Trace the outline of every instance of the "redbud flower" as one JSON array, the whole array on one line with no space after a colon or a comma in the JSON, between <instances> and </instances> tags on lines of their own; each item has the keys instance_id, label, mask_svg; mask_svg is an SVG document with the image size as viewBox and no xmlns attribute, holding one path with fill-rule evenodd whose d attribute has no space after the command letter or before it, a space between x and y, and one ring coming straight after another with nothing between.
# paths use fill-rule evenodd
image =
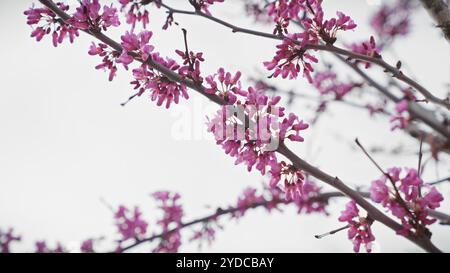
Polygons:
<instances>
[{"instance_id":1,"label":"redbud flower","mask_svg":"<svg viewBox=\"0 0 450 273\"><path fill-rule=\"evenodd\" d=\"M371 244L375 239L375 238L371 230L371 225L374 222L366 217L359 216L359 210L355 202L356 201L351 200L346 206L345 210L341 212L341 215L338 220L342 222L346 222L349 224L348 237L353 243L353 250L359 253L361 244L364 244L367 252L371 252Z\"/></svg>"},{"instance_id":2,"label":"redbud flower","mask_svg":"<svg viewBox=\"0 0 450 273\"><path fill-rule=\"evenodd\" d=\"M83 241L80 247L80 251L83 253L94 253L94 239L88 239L84 241Z\"/></svg>"},{"instance_id":3,"label":"redbud flower","mask_svg":"<svg viewBox=\"0 0 450 273\"><path fill-rule=\"evenodd\" d=\"M112 6L112 3L109 7L105 5L103 8L103 13L101 14L99 13L101 9L100 5L99 0L82 0L79 7L76 9L76 13L70 18L69 23L75 27L81 29L85 30L89 29L95 31L105 31L112 26L116 27L120 25L120 22L117 13L117 9Z\"/></svg>"},{"instance_id":4,"label":"redbud flower","mask_svg":"<svg viewBox=\"0 0 450 273\"><path fill-rule=\"evenodd\" d=\"M63 253L67 252L63 246L59 243L57 243L57 245L55 249L52 249L48 247L45 241L39 241L35 243L36 250L34 251L37 253Z\"/></svg>"},{"instance_id":5,"label":"redbud flower","mask_svg":"<svg viewBox=\"0 0 450 273\"><path fill-rule=\"evenodd\" d=\"M142 219L142 215L138 207L136 207L131 212L127 207L120 205L114 216L116 222L116 226L121 236L119 243L131 239L141 239L145 236L147 229L148 223Z\"/></svg>"},{"instance_id":6,"label":"redbud flower","mask_svg":"<svg viewBox=\"0 0 450 273\"><path fill-rule=\"evenodd\" d=\"M391 129L392 131L396 129L404 129L408 127L410 119L409 112L408 113L409 105L409 101L408 99L404 99L402 100L396 104L395 109L396 115L392 116L390 120L390 121L393 125Z\"/></svg>"},{"instance_id":7,"label":"redbud flower","mask_svg":"<svg viewBox=\"0 0 450 273\"><path fill-rule=\"evenodd\" d=\"M409 235L412 233L424 232L426 226L434 223L437 219L430 218L428 210L437 208L443 200L442 196L435 187L424 187L423 182L419 176L416 169L405 169L404 173L401 168L392 168L388 170L389 177L383 175L380 179L373 181L370 190L370 195L372 200L377 203L381 203L385 207L389 209L394 216L400 219L403 227L398 233L405 236ZM388 187L387 181L390 182ZM424 193L428 188L428 192ZM422 197L420 193L422 190Z\"/></svg>"},{"instance_id":8,"label":"redbud flower","mask_svg":"<svg viewBox=\"0 0 450 273\"><path fill-rule=\"evenodd\" d=\"M162 239L160 243L153 252L158 252L171 253L178 252L178 250L181 245L181 234L179 229L182 224L183 210L182 206L178 202L179 198L180 200L180 195L176 193L172 193L165 191L157 192L153 194L154 199L158 202L158 208L163 211L163 216L157 223L161 228L163 233L166 233L166 236ZM174 232L170 230L175 229Z\"/></svg>"},{"instance_id":9,"label":"redbud flower","mask_svg":"<svg viewBox=\"0 0 450 273\"><path fill-rule=\"evenodd\" d=\"M172 81L158 71L154 70L146 65L142 65L141 67L133 70L133 75L135 80L130 83L134 85L134 89L139 89L138 95L141 96L145 91L149 90L151 100L156 102L159 107L165 103L165 107L169 108L172 103L178 104L181 97L187 99L189 98L186 86ZM157 53L153 53L151 57L154 61L159 63L172 71L177 71L180 66L173 60L168 58L164 59Z\"/></svg>"},{"instance_id":10,"label":"redbud flower","mask_svg":"<svg viewBox=\"0 0 450 273\"><path fill-rule=\"evenodd\" d=\"M401 0L396 3L392 5L387 4L383 4L380 8L372 17L370 21L371 26L375 31L380 39L386 41L392 40L398 36L404 36L408 34L410 29L410 16L413 9L413 6L410 1L406 0Z\"/></svg>"},{"instance_id":11,"label":"redbud flower","mask_svg":"<svg viewBox=\"0 0 450 273\"><path fill-rule=\"evenodd\" d=\"M375 39L372 35L369 40L361 43L354 43L348 46L353 52L371 57L377 58L381 58L380 52L381 48L377 47L375 40ZM369 68L372 64L369 62L359 61L355 61L355 63L363 63L365 64L365 68Z\"/></svg>"},{"instance_id":12,"label":"redbud flower","mask_svg":"<svg viewBox=\"0 0 450 273\"><path fill-rule=\"evenodd\" d=\"M247 92L242 89L240 80L241 74L240 70L233 75L229 72L227 72L221 67L217 72L217 73L213 75L207 76L205 80L208 85L205 90L206 93L211 94L215 94L219 96L223 99L230 104L234 104L237 100L239 96L246 96Z\"/></svg>"},{"instance_id":13,"label":"redbud flower","mask_svg":"<svg viewBox=\"0 0 450 273\"><path fill-rule=\"evenodd\" d=\"M200 53L195 53L191 51L188 53L180 50L176 50L176 52L183 60L183 64L184 65L179 68L178 72L182 77L183 78L189 78L198 83L202 83L203 82L203 78L201 76L200 66L200 62L204 62L203 53L199 52Z\"/></svg>"},{"instance_id":14,"label":"redbud flower","mask_svg":"<svg viewBox=\"0 0 450 273\"><path fill-rule=\"evenodd\" d=\"M62 43L67 36L72 44L75 38L75 37L79 36L78 30L72 26L65 23L57 17L55 13L46 7L36 8L34 6L24 12L27 17L27 24L35 28L32 32L31 37L35 37L37 41L41 41L44 36L52 33L52 41L54 46L57 47L57 45ZM64 11L69 11L69 6L62 3L55 3L59 8Z\"/></svg>"},{"instance_id":15,"label":"redbud flower","mask_svg":"<svg viewBox=\"0 0 450 273\"><path fill-rule=\"evenodd\" d=\"M126 13L126 23L131 25L133 30L135 27L137 22L142 22L143 28L145 29L149 22L149 12L145 7L148 3L155 2L158 7L160 6L160 2L157 0L156 1L150 0L145 1L141 0L118 0L121 5L121 11Z\"/></svg>"},{"instance_id":16,"label":"redbud flower","mask_svg":"<svg viewBox=\"0 0 450 273\"><path fill-rule=\"evenodd\" d=\"M332 94L334 95L334 99L340 100L346 95L356 87L361 85L353 83L343 83L339 81L335 72L328 70L330 71L319 72L315 73L313 80L313 84L315 88L319 91L321 95L325 95Z\"/></svg>"},{"instance_id":17,"label":"redbud flower","mask_svg":"<svg viewBox=\"0 0 450 273\"><path fill-rule=\"evenodd\" d=\"M9 253L10 251L10 244L16 241L16 242L21 241L21 237L19 236L13 235L14 231L12 228L5 232L0 229L0 253Z\"/></svg>"},{"instance_id":18,"label":"redbud flower","mask_svg":"<svg viewBox=\"0 0 450 273\"><path fill-rule=\"evenodd\" d=\"M126 61L124 57L125 56L121 56L120 52L110 49L108 45L101 43L98 44L92 43L88 52L89 55L93 56L97 55L103 58L101 63L94 68L98 69L109 70L109 81L112 81L116 75L117 69L117 63L122 63L125 68L128 69L128 65L132 61Z\"/></svg>"},{"instance_id":19,"label":"redbud flower","mask_svg":"<svg viewBox=\"0 0 450 273\"><path fill-rule=\"evenodd\" d=\"M302 68L303 68L303 76L307 78L310 83L312 83L312 78L310 73L314 71L311 63L317 63L318 61L315 57L307 53L303 46L310 44L317 44L317 39L305 32L303 33L291 34L289 37L283 40L282 44L277 46L278 50L274 58L270 61L264 62L264 66L269 70L274 70L273 76L277 78L280 74L285 80L289 75L289 79L296 79Z\"/></svg>"},{"instance_id":20,"label":"redbud flower","mask_svg":"<svg viewBox=\"0 0 450 273\"><path fill-rule=\"evenodd\" d=\"M118 62L123 64L128 65L134 60L128 53L132 52L138 54L138 55L144 63L149 58L151 53L154 49L154 46L148 44L153 34L151 31L144 31L138 34L126 31L125 35L120 36L122 41L121 43L123 50Z\"/></svg>"}]
</instances>

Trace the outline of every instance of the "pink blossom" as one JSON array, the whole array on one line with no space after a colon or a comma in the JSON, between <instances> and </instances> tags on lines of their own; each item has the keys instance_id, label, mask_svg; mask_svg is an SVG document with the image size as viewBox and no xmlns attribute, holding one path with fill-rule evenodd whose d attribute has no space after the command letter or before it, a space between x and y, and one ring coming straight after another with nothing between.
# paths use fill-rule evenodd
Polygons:
<instances>
[{"instance_id":1,"label":"pink blossom","mask_svg":"<svg viewBox=\"0 0 450 273\"><path fill-rule=\"evenodd\" d=\"M388 203L390 198L389 188L387 187L386 182L386 178L384 177L377 180L373 181L370 189L370 196L372 200L378 203L382 203L384 205Z\"/></svg>"},{"instance_id":2,"label":"pink blossom","mask_svg":"<svg viewBox=\"0 0 450 273\"><path fill-rule=\"evenodd\" d=\"M350 48L353 52L363 55L364 55L375 58L381 58L380 52L381 48L376 45L375 39L372 35L369 40L370 41L365 41L361 43L353 43L350 45L346 47ZM372 64L370 62L360 61L358 60L354 62L357 63L361 63L365 64L365 68L369 68Z\"/></svg>"},{"instance_id":3,"label":"pink blossom","mask_svg":"<svg viewBox=\"0 0 450 273\"><path fill-rule=\"evenodd\" d=\"M180 50L176 50L176 52L183 60L183 66L180 67L178 73L183 77L181 78L186 78L186 77L198 83L202 83L203 82L203 78L201 77L200 64L200 63L204 61L203 54L204 53L198 52L200 53L195 53L191 51L188 53Z\"/></svg>"},{"instance_id":4,"label":"pink blossom","mask_svg":"<svg viewBox=\"0 0 450 273\"><path fill-rule=\"evenodd\" d=\"M149 22L149 13L145 6L148 4L141 0L118 0L121 5L121 11L126 13L126 23L132 25L132 31L135 27L137 22L141 22L145 30ZM149 3L154 2L159 8L160 4L160 1L156 0L145 1Z\"/></svg>"},{"instance_id":5,"label":"pink blossom","mask_svg":"<svg viewBox=\"0 0 450 273\"><path fill-rule=\"evenodd\" d=\"M138 95L140 96L148 90L151 100L156 102L159 107L165 103L165 107L169 108L172 103L178 104L181 98L189 99L186 86L172 81L159 72L146 65L143 65L133 70L133 75L135 80L130 83L134 85L134 89L139 91ZM173 71L177 71L180 66L173 60L168 58L166 59L162 58L158 53L153 53L151 56L152 60L160 64Z\"/></svg>"},{"instance_id":6,"label":"pink blossom","mask_svg":"<svg viewBox=\"0 0 450 273\"><path fill-rule=\"evenodd\" d=\"M59 243L58 242L55 249L53 249L49 248L46 243L45 241L37 241L35 244L36 249L35 252L38 253L64 253L68 251Z\"/></svg>"},{"instance_id":7,"label":"pink blossom","mask_svg":"<svg viewBox=\"0 0 450 273\"><path fill-rule=\"evenodd\" d=\"M393 125L391 129L392 131L396 129L404 129L408 127L410 119L408 110L409 108L409 101L408 99L404 99L402 100L396 104L395 108L396 114L391 117L390 121Z\"/></svg>"},{"instance_id":8,"label":"pink blossom","mask_svg":"<svg viewBox=\"0 0 450 273\"><path fill-rule=\"evenodd\" d=\"M37 41L41 41L43 37L51 33L53 45L56 47L64 41L66 37L69 37L70 42L73 43L75 37L79 36L78 30L72 26L63 22L62 20L57 17L55 13L46 7L36 8L34 6L23 12L27 17L27 24L35 28L30 36L36 38ZM62 3L55 4L63 11L69 11L69 6Z\"/></svg>"},{"instance_id":9,"label":"pink blossom","mask_svg":"<svg viewBox=\"0 0 450 273\"><path fill-rule=\"evenodd\" d=\"M112 81L116 75L117 70L117 64L120 63L127 69L130 62L125 61L124 56L121 56L121 53L109 48L106 44L100 43L97 45L93 42L88 52L89 55L93 56L97 55L102 57L102 62L94 68L96 69L109 70L109 81Z\"/></svg>"},{"instance_id":10,"label":"pink blossom","mask_svg":"<svg viewBox=\"0 0 450 273\"><path fill-rule=\"evenodd\" d=\"M342 222L346 222L349 224L348 237L353 243L353 248L354 252L359 252L361 244L364 244L367 252L371 252L371 244L375 239L375 238L371 230L372 221L368 218L359 216L359 210L354 200L353 200L346 204L345 210L341 212L341 215L338 220Z\"/></svg>"},{"instance_id":11,"label":"pink blossom","mask_svg":"<svg viewBox=\"0 0 450 273\"><path fill-rule=\"evenodd\" d=\"M139 34L135 34L127 31L121 38L122 42L121 43L123 50L119 59L118 58L118 62L125 64L123 65L128 65L134 60L128 53L132 52L137 54L140 58L144 62L148 60L152 51L154 50L154 46L148 44L153 34L151 31L143 31Z\"/></svg>"},{"instance_id":12,"label":"pink blossom","mask_svg":"<svg viewBox=\"0 0 450 273\"><path fill-rule=\"evenodd\" d=\"M335 72L328 70L329 71L319 72L315 73L313 80L313 84L315 88L319 91L321 95L325 95L332 94L334 95L334 99L340 100L346 95L356 87L361 85L360 84L352 83L343 83L339 81Z\"/></svg>"},{"instance_id":13,"label":"pink blossom","mask_svg":"<svg viewBox=\"0 0 450 273\"><path fill-rule=\"evenodd\" d=\"M117 9L112 6L112 3L109 7L105 5L103 8L103 12L100 14L101 7L99 1L100 0L81 0L80 5L76 10L75 14L70 18L69 23L75 27L81 29L85 30L89 29L95 31L105 31L112 26L116 27L120 25L120 22L117 13Z\"/></svg>"},{"instance_id":14,"label":"pink blossom","mask_svg":"<svg viewBox=\"0 0 450 273\"><path fill-rule=\"evenodd\" d=\"M216 74L212 75L206 77L206 84L208 85L205 90L206 93L211 94L215 94L223 98L226 102L230 104L234 104L238 98L238 96L246 96L247 92L242 89L240 80L241 74L240 70L233 75L229 72L225 72L224 68L219 68Z\"/></svg>"},{"instance_id":15,"label":"pink blossom","mask_svg":"<svg viewBox=\"0 0 450 273\"><path fill-rule=\"evenodd\" d=\"M157 221L158 226L161 228L162 232L167 234L161 241L157 247L155 248L153 252L158 252L171 253L178 252L178 250L181 245L181 234L179 229L182 225L182 218L184 213L182 206L178 202L180 195L176 193L172 193L165 191L157 192L153 194L154 199L158 202L158 208L162 210L163 214L162 218Z\"/></svg>"},{"instance_id":16,"label":"pink blossom","mask_svg":"<svg viewBox=\"0 0 450 273\"><path fill-rule=\"evenodd\" d=\"M4 231L0 229L0 253L9 253L11 250L10 246L12 242L17 242L21 241L21 237L13 234L14 232L15 231L11 228L6 231Z\"/></svg>"},{"instance_id":17,"label":"pink blossom","mask_svg":"<svg viewBox=\"0 0 450 273\"><path fill-rule=\"evenodd\" d=\"M316 63L319 61L313 56L306 52L303 46L310 44L317 44L317 39L305 32L305 33L292 34L287 38L283 40L282 44L277 45L278 50L271 61L264 62L264 66L269 70L274 70L273 77L278 77L280 74L282 78L296 79L302 68L303 68L303 76L307 78L309 82L312 82L312 78L310 73L314 71L311 63Z\"/></svg>"},{"instance_id":18,"label":"pink blossom","mask_svg":"<svg viewBox=\"0 0 450 273\"><path fill-rule=\"evenodd\" d=\"M94 239L88 239L84 241L83 241L81 245L80 250L83 253L94 253Z\"/></svg>"},{"instance_id":19,"label":"pink blossom","mask_svg":"<svg viewBox=\"0 0 450 273\"><path fill-rule=\"evenodd\" d=\"M132 210L129 209L122 205L121 204L115 213L114 217L116 222L116 226L121 236L119 243L131 239L142 239L146 234L148 223L142 219L142 214L137 206Z\"/></svg>"},{"instance_id":20,"label":"pink blossom","mask_svg":"<svg viewBox=\"0 0 450 273\"><path fill-rule=\"evenodd\" d=\"M372 200L377 203L381 203L385 207L396 217L402 222L402 229L397 231L398 234L407 236L415 232L421 232L428 226L437 220L429 217L429 209L434 209L438 207L443 200L442 196L435 187L424 187L422 179L420 178L416 169L408 168L403 170L399 168L389 168L388 173L389 177L384 176L373 182L370 191ZM387 181L392 185L386 185Z\"/></svg>"},{"instance_id":21,"label":"pink blossom","mask_svg":"<svg viewBox=\"0 0 450 273\"><path fill-rule=\"evenodd\" d=\"M393 4L383 4L376 12L372 17L370 21L370 24L377 34L379 38L385 41L391 40L399 36L404 36L408 34L410 30L410 17L413 10L413 6L409 0L400 0Z\"/></svg>"}]
</instances>

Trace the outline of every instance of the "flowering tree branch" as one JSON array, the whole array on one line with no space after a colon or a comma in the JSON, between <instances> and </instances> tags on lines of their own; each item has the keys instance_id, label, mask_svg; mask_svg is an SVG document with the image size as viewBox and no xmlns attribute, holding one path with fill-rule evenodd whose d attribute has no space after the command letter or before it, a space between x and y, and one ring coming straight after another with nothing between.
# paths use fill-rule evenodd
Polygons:
<instances>
[{"instance_id":1,"label":"flowering tree branch","mask_svg":"<svg viewBox=\"0 0 450 273\"><path fill-rule=\"evenodd\" d=\"M342 56L374 63L382 67L387 71L391 72L393 76L415 88L421 93L430 101L435 102L436 104L444 106L449 110L450 103L447 99L443 100L436 97L425 88L405 75L397 68L390 65L380 58L371 57L359 54L329 45L321 45L319 46L306 46L306 48L317 50L322 50L331 52L339 59L348 65L358 74L372 86L381 92L388 98L396 103L400 102L401 100L384 87L379 84L370 77L355 64L344 58ZM235 33L239 32L267 38L281 40L286 39L286 36L275 35L268 33L252 30L236 26L232 24L200 11L190 11L175 9L161 2L161 6L167 9L170 14L176 14L176 13L188 15L200 16L229 28ZM440 141L442 147L446 147L450 141L450 129L444 124L436 119L432 113L421 107L415 101L410 101L408 109L413 118L417 118L447 138L447 141Z\"/></svg>"},{"instance_id":2,"label":"flowering tree branch","mask_svg":"<svg viewBox=\"0 0 450 273\"><path fill-rule=\"evenodd\" d=\"M278 196L274 196L270 199L264 199L263 201L251 202L242 206L231 207L226 209L218 208L215 212L208 215L182 224L172 229L165 232L153 235L143 239L139 239L125 247L120 248L120 252L125 252L137 247L145 243L149 243L159 239L167 238L170 234L195 225L201 225L213 221L217 221L221 217L253 209L262 208L276 208L280 205L289 205L293 202L288 202L283 198L279 198ZM312 197L305 201L307 203L315 203L317 202L327 204L330 199L340 197L348 197L341 192L325 192ZM450 224L450 215L438 211L430 210L430 214L440 220L442 224ZM365 198L370 198L370 192L359 192L359 194Z\"/></svg>"},{"instance_id":3,"label":"flowering tree branch","mask_svg":"<svg viewBox=\"0 0 450 273\"><path fill-rule=\"evenodd\" d=\"M447 3L445 1L441 0L420 0L422 4L435 21L437 23L437 27L441 29L446 39L450 42L450 10Z\"/></svg>"},{"instance_id":4,"label":"flowering tree branch","mask_svg":"<svg viewBox=\"0 0 450 273\"><path fill-rule=\"evenodd\" d=\"M402 225L393 220L370 203L359 192L352 189L339 179L324 172L300 158L285 145L284 140L304 141L298 132L309 127L297 118L295 114L292 114L282 122L280 130L281 142L276 151L291 161L293 165L274 160L275 152L267 153L248 149L260 149L254 142L249 142L243 148L241 161L247 161L249 170L259 160L257 168L264 174L267 163L271 165L272 185L276 186L284 174L297 181L290 184L285 180L287 198L297 198L302 189L303 171L335 188L353 200L338 220L349 223L354 239L358 246L355 250L359 250L359 245L362 241L366 244L374 239L370 231L371 223L377 221L399 233L428 252L440 252L438 248L432 244L430 238L431 234L421 231L426 230L425 225L434 222L427 218L427 207L435 209L443 198L433 187L425 197L409 194L410 188L420 187L422 182L413 171L409 171L408 176L402 179L402 194L405 194L408 202L421 202L421 209L412 213L406 205L403 209L415 217L422 217L423 225L410 227L402 212L401 217ZM186 45L186 52L176 51L184 60L185 66L175 72L170 62L166 62L156 55L148 56L154 48L147 44L151 36L149 32L142 33L138 36L128 32L122 38L122 45L103 34L108 26L120 24L114 15L117 10L106 7L101 18L93 23L89 16L98 16L97 1L84 1L73 18L64 11L65 7L48 0L39 0L42 4L55 14L66 24L63 31L73 31L72 26L82 30L101 41L102 45L98 47L91 47L90 55L109 56L104 51L108 46L114 50L111 54L115 61L128 65L135 60L162 74L153 88L175 88L184 92L185 86L196 91L215 103L223 106L236 102L236 96L232 97L233 93L247 97L246 103L250 103L254 100L267 106L272 110L281 98L272 98L269 102L268 97L261 96L252 87L247 94L235 87L220 94L213 76L205 78L210 87L203 86L198 67L203 55L189 52ZM305 54L308 49L328 51L354 59L377 64L393 74L398 79L414 87L428 99L448 108L448 102L438 99L419 84L404 75L397 64L396 68L384 62L381 58L352 52L333 46L332 37L325 33L325 38L330 42L324 45L306 44L294 57L315 59ZM192 0L196 10L194 14L202 16L228 27L234 31L281 40L298 45L298 41L282 35L273 35L236 27L199 10L208 10L204 3ZM240 76L240 72L234 76L220 68L218 72L220 82L228 87L236 85ZM388 192L383 189L384 205L396 205L395 199L391 200ZM236 148L232 142L222 143L228 153L236 155ZM367 212L367 217L359 218L358 222L353 221L358 215L357 204ZM104 62L111 71L110 80L118 68L109 64L112 61L105 57ZM250 118L247 114L243 120L245 130L253 127ZM165 93L159 98L158 105L167 98L167 107L173 97L167 97ZM343 15L339 14L342 28L350 20ZM32 25L35 21L34 9L27 13ZM47 33L39 28L33 35L38 35L38 40ZM54 45L58 43L58 34L55 30L53 34ZM91 7L97 10L97 14L85 12ZM212 126L208 129L216 134L216 127ZM207 3L222 2L221 0L212 0ZM288 130L296 133L287 136ZM381 181L376 187L385 186ZM136 72L147 73L145 69ZM414 227L417 232L410 232ZM36 12L49 13L41 10ZM59 38L64 38L65 32ZM179 84L174 87L171 83ZM307 67L308 63L302 63ZM254 156L258 157L255 161Z\"/></svg>"},{"instance_id":5,"label":"flowering tree branch","mask_svg":"<svg viewBox=\"0 0 450 273\"><path fill-rule=\"evenodd\" d=\"M305 50L311 49L312 50L316 50L327 51L353 59L373 63L383 68L386 72L390 72L392 76L414 88L424 96L429 101L445 107L450 111L450 98L441 99L435 96L427 89L420 84L404 74L400 69L387 63L381 58L373 57L357 53L340 48L330 44L325 45L308 45L304 46ZM281 40L290 39L289 37L282 35L278 35L252 30L247 28L239 27L218 18L205 13L199 10L193 11L188 11L175 9L161 2L161 6L165 7L172 14L178 13L180 14L200 16L229 28L235 33L243 33L272 39ZM294 43L298 43L297 41L293 41Z\"/></svg>"}]
</instances>

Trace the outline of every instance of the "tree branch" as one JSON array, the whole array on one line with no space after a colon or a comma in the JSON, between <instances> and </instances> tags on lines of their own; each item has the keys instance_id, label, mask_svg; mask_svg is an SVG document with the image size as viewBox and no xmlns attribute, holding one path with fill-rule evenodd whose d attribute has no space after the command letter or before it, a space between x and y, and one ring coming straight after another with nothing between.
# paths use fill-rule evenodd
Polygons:
<instances>
[{"instance_id":1,"label":"tree branch","mask_svg":"<svg viewBox=\"0 0 450 273\"><path fill-rule=\"evenodd\" d=\"M444 35L448 42L450 42L450 10L446 2L442 0L420 0L422 4L437 24L437 27L441 29Z\"/></svg>"},{"instance_id":2,"label":"tree branch","mask_svg":"<svg viewBox=\"0 0 450 273\"><path fill-rule=\"evenodd\" d=\"M441 99L435 96L427 89L406 75L399 69L389 64L382 59L356 53L331 45L305 45L305 49L319 50L331 52L354 59L369 62L377 65L381 67L386 71L392 73L393 77L394 77L412 87L420 93L429 101L444 107L450 111L450 98ZM192 12L175 9L161 2L161 6L167 9L172 14L178 13L188 15L200 16L231 29L234 33L244 33L256 36L279 40L290 39L286 36L282 35L276 35L269 33L257 31L241 27L239 27L225 21L199 11ZM298 44L298 41L292 41L294 42Z\"/></svg>"},{"instance_id":3,"label":"tree branch","mask_svg":"<svg viewBox=\"0 0 450 273\"><path fill-rule=\"evenodd\" d=\"M153 240L162 239L174 232L179 231L188 227L195 225L217 220L219 217L227 215L233 214L242 210L256 209L257 208L271 206L276 206L282 204L290 205L294 203L288 202L284 199L277 199L275 200L267 200L259 202L254 203L248 206L242 207L231 207L227 209L223 209L219 208L215 212L204 217L193 220L182 224L178 227L162 233L154 235L144 239L138 240L125 247L121 248L121 252L125 252L136 247L145 243L149 243L155 241ZM322 193L314 197L309 200L311 202L315 202L319 201L324 203L328 203L331 198L347 197L346 195L340 192L328 192L326 193ZM450 215L440 212L432 210L429 210L430 215L438 219L443 223L450 223ZM359 192L360 195L366 198L370 198L370 193L366 192Z\"/></svg>"},{"instance_id":4,"label":"tree branch","mask_svg":"<svg viewBox=\"0 0 450 273\"><path fill-rule=\"evenodd\" d=\"M382 223L395 231L401 230L402 226L384 214L374 206L368 202L357 192L347 186L337 178L334 178L306 162L296 155L282 143L277 151L285 156L299 169L303 170L318 179L341 191L348 196L365 209L372 219ZM145 63L154 69L163 74L171 80L175 82L181 83L205 96L214 102L220 105L225 105L225 101L221 98L213 94L207 94L204 87L188 79L183 79L176 73L149 58ZM405 237L428 252L441 252L438 248L431 243L430 238L423 236L411 236ZM121 45L104 34L100 32L87 31L87 33L108 45L118 52L122 52ZM51 0L38 0L43 4L59 16L66 22L71 17L63 11ZM136 54L130 52L129 55L140 61Z\"/></svg>"}]
</instances>

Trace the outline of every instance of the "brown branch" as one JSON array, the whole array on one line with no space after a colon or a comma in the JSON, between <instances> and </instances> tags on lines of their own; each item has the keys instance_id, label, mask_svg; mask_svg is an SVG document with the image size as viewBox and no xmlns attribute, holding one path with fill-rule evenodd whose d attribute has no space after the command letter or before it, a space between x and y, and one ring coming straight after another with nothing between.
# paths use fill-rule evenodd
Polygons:
<instances>
[{"instance_id":1,"label":"brown branch","mask_svg":"<svg viewBox=\"0 0 450 273\"><path fill-rule=\"evenodd\" d=\"M448 42L450 42L450 10L446 2L442 0L420 0L422 4L427 11L437 24L437 27L441 29L444 35Z\"/></svg>"},{"instance_id":2,"label":"brown branch","mask_svg":"<svg viewBox=\"0 0 450 273\"><path fill-rule=\"evenodd\" d=\"M328 174L313 166L297 156L281 142L278 152L284 155L293 163L296 168L303 170L318 179L326 183L342 192L354 200L358 204L365 209L371 218L382 223L395 231L401 230L402 226L384 214L374 206L367 201L356 191L350 188L337 178L334 178ZM175 82L181 83L205 96L214 102L220 105L224 105L225 101L221 98L213 94L208 94L204 92L204 87L188 79L183 79L176 73L168 69L162 65L150 59L144 63L163 74L171 80ZM438 248L434 246L428 237L422 236L408 236L407 239L429 252L441 252ZM87 33L108 45L118 52L122 52L121 45L104 34L100 32L87 31ZM71 17L63 11L51 0L38 0L65 21ZM133 53L128 53L138 61L142 61Z\"/></svg>"}]
</instances>

